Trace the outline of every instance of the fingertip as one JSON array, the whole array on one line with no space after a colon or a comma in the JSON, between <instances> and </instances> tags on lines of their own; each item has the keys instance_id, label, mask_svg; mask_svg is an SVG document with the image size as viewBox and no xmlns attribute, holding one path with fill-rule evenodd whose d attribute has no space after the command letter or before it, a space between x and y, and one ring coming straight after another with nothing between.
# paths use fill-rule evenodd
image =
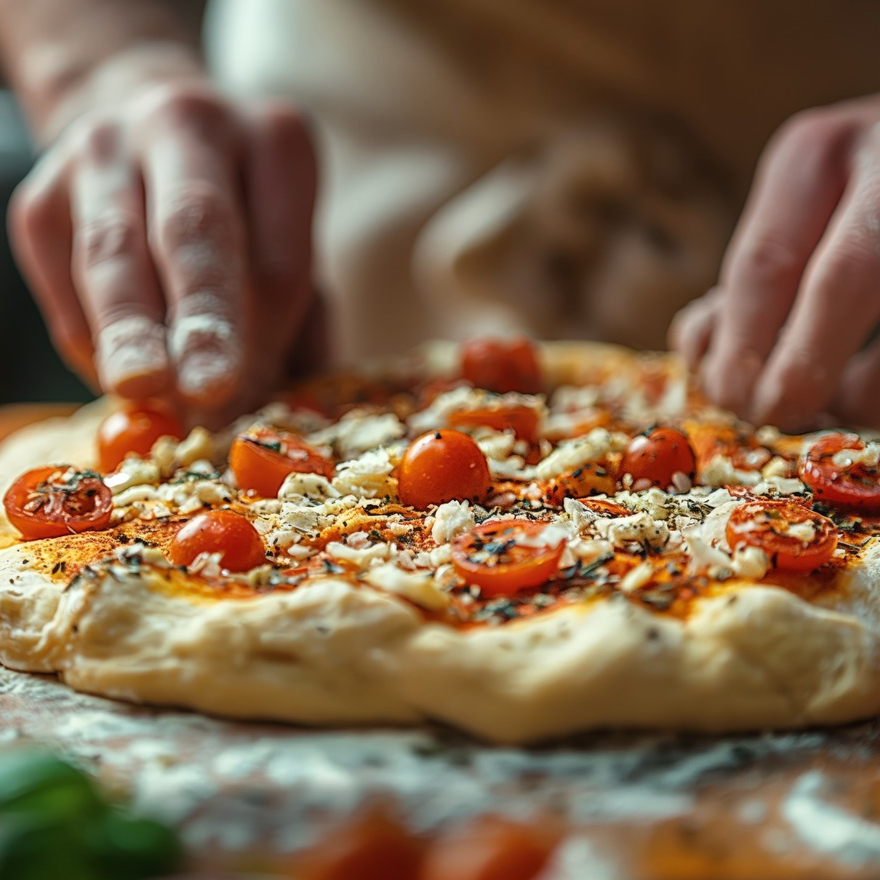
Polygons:
<instances>
[{"instance_id":1,"label":"fingertip","mask_svg":"<svg viewBox=\"0 0 880 880\"><path fill-rule=\"evenodd\" d=\"M703 389L710 400L718 406L731 411L743 417L748 417L763 363L757 352L750 350L731 351L723 349L711 357L705 364L702 374Z\"/></svg>"},{"instance_id":2,"label":"fingertip","mask_svg":"<svg viewBox=\"0 0 880 880\"><path fill-rule=\"evenodd\" d=\"M202 408L215 409L228 401L238 390L241 361L223 349L206 347L191 353L179 363L177 375L177 387L180 394L187 403Z\"/></svg>"},{"instance_id":3,"label":"fingertip","mask_svg":"<svg viewBox=\"0 0 880 880\"><path fill-rule=\"evenodd\" d=\"M142 399L161 395L169 390L171 383L171 371L165 344L165 331L163 326L143 315L132 315L108 325L98 334L95 352L95 363L101 387L130 399Z\"/></svg>"}]
</instances>

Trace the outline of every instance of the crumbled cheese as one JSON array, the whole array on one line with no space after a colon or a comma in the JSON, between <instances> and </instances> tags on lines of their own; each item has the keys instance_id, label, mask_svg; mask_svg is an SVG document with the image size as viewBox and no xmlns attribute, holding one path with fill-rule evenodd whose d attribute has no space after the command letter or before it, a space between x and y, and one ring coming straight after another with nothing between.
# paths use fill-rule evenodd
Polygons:
<instances>
[{"instance_id":1,"label":"crumbled cheese","mask_svg":"<svg viewBox=\"0 0 880 880\"><path fill-rule=\"evenodd\" d=\"M432 537L437 544L447 543L457 536L473 529L476 524L474 514L468 501L461 502L454 500L440 505L434 513L434 523L431 530Z\"/></svg>"},{"instance_id":2,"label":"crumbled cheese","mask_svg":"<svg viewBox=\"0 0 880 880\"><path fill-rule=\"evenodd\" d=\"M788 478L794 476L794 467L789 461L780 456L774 456L767 462L761 470L761 474L764 479L773 478Z\"/></svg>"},{"instance_id":3,"label":"crumbled cheese","mask_svg":"<svg viewBox=\"0 0 880 880\"><path fill-rule=\"evenodd\" d=\"M200 480L196 479L164 484L159 488L159 495L161 499L176 507L180 513L191 513L206 505L213 506L227 504L232 500L233 492L228 485L218 480Z\"/></svg>"},{"instance_id":4,"label":"crumbled cheese","mask_svg":"<svg viewBox=\"0 0 880 880\"><path fill-rule=\"evenodd\" d=\"M339 497L340 493L335 489L327 478L320 474L312 473L303 473L293 472L286 477L278 492L278 498L283 500L298 498L312 498L320 500L324 500L328 498Z\"/></svg>"},{"instance_id":5,"label":"crumbled cheese","mask_svg":"<svg viewBox=\"0 0 880 880\"><path fill-rule=\"evenodd\" d=\"M690 574L705 573L712 577L722 579L730 576L732 572L732 560L724 551L711 545L701 537L701 531L699 527L684 533L684 538L691 558L690 567Z\"/></svg>"},{"instance_id":6,"label":"crumbled cheese","mask_svg":"<svg viewBox=\"0 0 880 880\"><path fill-rule=\"evenodd\" d=\"M758 547L744 545L737 548L734 552L732 560L732 569L734 574L740 577L756 580L762 579L771 566L770 559L767 554Z\"/></svg>"},{"instance_id":7,"label":"crumbled cheese","mask_svg":"<svg viewBox=\"0 0 880 880\"><path fill-rule=\"evenodd\" d=\"M511 431L500 432L486 429L481 429L472 436L479 448L488 459L502 461L512 455L517 436Z\"/></svg>"},{"instance_id":8,"label":"crumbled cheese","mask_svg":"<svg viewBox=\"0 0 880 880\"><path fill-rule=\"evenodd\" d=\"M535 467L535 475L541 479L550 479L572 471L588 463L603 460L609 453L622 450L628 443L626 435L610 432L603 428L595 428L586 435L572 440L563 441Z\"/></svg>"},{"instance_id":9,"label":"crumbled cheese","mask_svg":"<svg viewBox=\"0 0 880 880\"><path fill-rule=\"evenodd\" d=\"M804 493L806 489L805 485L798 479L794 478L775 477L771 476L764 479L751 489L753 494L769 496L778 494L787 495Z\"/></svg>"},{"instance_id":10,"label":"crumbled cheese","mask_svg":"<svg viewBox=\"0 0 880 880\"><path fill-rule=\"evenodd\" d=\"M116 472L105 477L104 482L115 496L116 495L134 486L158 484L161 478L159 467L152 460L133 457L128 457L120 464Z\"/></svg>"},{"instance_id":11,"label":"crumbled cheese","mask_svg":"<svg viewBox=\"0 0 880 880\"><path fill-rule=\"evenodd\" d=\"M669 528L665 522L655 520L646 513L642 512L628 517L610 518L596 518L595 526L599 534L618 547L624 547L629 543L635 542L657 548L661 547L666 544L669 538Z\"/></svg>"},{"instance_id":12,"label":"crumbled cheese","mask_svg":"<svg viewBox=\"0 0 880 880\"><path fill-rule=\"evenodd\" d=\"M341 495L353 495L365 498L397 497L397 479L391 476L394 467L387 449L381 448L366 453L358 458L344 462L338 466L336 475L332 482L333 489Z\"/></svg>"},{"instance_id":13,"label":"crumbled cheese","mask_svg":"<svg viewBox=\"0 0 880 880\"><path fill-rule=\"evenodd\" d=\"M176 446L175 461L178 467L187 468L197 461L212 460L216 454L213 438L211 433L205 427L196 427Z\"/></svg>"},{"instance_id":14,"label":"crumbled cheese","mask_svg":"<svg viewBox=\"0 0 880 880\"><path fill-rule=\"evenodd\" d=\"M161 549L137 542L132 544L123 545L115 548L112 555L117 560L126 564L141 562L160 567L170 567L170 563Z\"/></svg>"},{"instance_id":15,"label":"crumbled cheese","mask_svg":"<svg viewBox=\"0 0 880 880\"><path fill-rule=\"evenodd\" d=\"M808 545L816 539L816 530L814 524L809 521L805 521L797 523L786 522L784 535L799 541L805 545Z\"/></svg>"},{"instance_id":16,"label":"crumbled cheese","mask_svg":"<svg viewBox=\"0 0 880 880\"><path fill-rule=\"evenodd\" d=\"M856 466L860 466L877 469L880 464L880 443L874 442L868 442L862 450L850 448L840 450L832 455L831 460L837 468L846 469Z\"/></svg>"},{"instance_id":17,"label":"crumbled cheese","mask_svg":"<svg viewBox=\"0 0 880 880\"><path fill-rule=\"evenodd\" d=\"M423 572L414 573L402 570L397 564L386 562L370 569L364 576L364 580L373 586L406 599L426 610L436 612L443 611L450 603L449 595L437 588L431 575Z\"/></svg>"},{"instance_id":18,"label":"crumbled cheese","mask_svg":"<svg viewBox=\"0 0 880 880\"><path fill-rule=\"evenodd\" d=\"M292 501L284 503L278 517L280 526L282 529L310 535L315 535L320 531L321 525L320 511L315 507L297 503Z\"/></svg>"},{"instance_id":19,"label":"crumbled cheese","mask_svg":"<svg viewBox=\"0 0 880 880\"><path fill-rule=\"evenodd\" d=\"M417 434L449 427L449 417L456 412L490 409L508 405L527 406L537 411L539 419L543 418L546 408L542 397L515 393L500 395L467 386L460 386L436 397L428 407L411 415L407 420L410 431Z\"/></svg>"},{"instance_id":20,"label":"crumbled cheese","mask_svg":"<svg viewBox=\"0 0 880 880\"><path fill-rule=\"evenodd\" d=\"M569 497L563 498L563 506L564 510L578 531L586 529L591 526L598 517L598 515L595 511L591 510L579 501Z\"/></svg>"},{"instance_id":21,"label":"crumbled cheese","mask_svg":"<svg viewBox=\"0 0 880 880\"><path fill-rule=\"evenodd\" d=\"M735 468L731 459L727 456L719 454L712 458L699 475L699 482L708 486L720 487L728 485L754 486L760 481L761 475L759 471L742 470Z\"/></svg>"},{"instance_id":22,"label":"crumbled cheese","mask_svg":"<svg viewBox=\"0 0 880 880\"><path fill-rule=\"evenodd\" d=\"M641 562L629 571L620 582L619 586L620 592L629 593L639 589L650 581L654 573L654 566L648 562Z\"/></svg>"},{"instance_id":23,"label":"crumbled cheese","mask_svg":"<svg viewBox=\"0 0 880 880\"><path fill-rule=\"evenodd\" d=\"M516 536L516 543L523 546L545 548L554 548L565 542L577 539L579 537L577 528L571 521L559 520L547 524L541 531L531 535L525 534Z\"/></svg>"},{"instance_id":24,"label":"crumbled cheese","mask_svg":"<svg viewBox=\"0 0 880 880\"><path fill-rule=\"evenodd\" d=\"M386 445L406 435L406 428L394 413L366 413L362 410L353 410L344 416L336 423L327 428L309 435L307 439L310 444L318 446L328 444L333 446L341 458L353 458L363 453Z\"/></svg>"},{"instance_id":25,"label":"crumbled cheese","mask_svg":"<svg viewBox=\"0 0 880 880\"><path fill-rule=\"evenodd\" d=\"M408 534L413 531L413 526L405 522L389 521L388 526L390 533L395 537L401 537Z\"/></svg>"},{"instance_id":26,"label":"crumbled cheese","mask_svg":"<svg viewBox=\"0 0 880 880\"><path fill-rule=\"evenodd\" d=\"M366 567L377 561L386 560L393 554L394 549L392 545L382 542L361 548L352 547L340 542L330 542L326 548L327 554L334 558L355 563L361 566Z\"/></svg>"},{"instance_id":27,"label":"crumbled cheese","mask_svg":"<svg viewBox=\"0 0 880 880\"><path fill-rule=\"evenodd\" d=\"M726 488L718 488L713 491L705 499L705 504L714 509L721 506L735 501L735 499Z\"/></svg>"},{"instance_id":28,"label":"crumbled cheese","mask_svg":"<svg viewBox=\"0 0 880 880\"><path fill-rule=\"evenodd\" d=\"M114 495L113 501L115 508L121 508L126 507L138 502L145 502L157 500L159 499L158 491L156 487L146 484L133 486Z\"/></svg>"}]
</instances>

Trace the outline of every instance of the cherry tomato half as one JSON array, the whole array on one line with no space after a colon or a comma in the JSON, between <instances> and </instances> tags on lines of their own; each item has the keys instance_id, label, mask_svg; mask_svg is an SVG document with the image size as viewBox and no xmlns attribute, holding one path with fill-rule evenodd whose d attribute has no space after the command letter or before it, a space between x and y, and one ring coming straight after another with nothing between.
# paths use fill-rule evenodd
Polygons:
<instances>
[{"instance_id":1,"label":"cherry tomato half","mask_svg":"<svg viewBox=\"0 0 880 880\"><path fill-rule=\"evenodd\" d=\"M35 468L20 476L7 491L3 501L8 519L26 540L56 537L105 528L109 523L113 508L111 491L96 474L88 471L79 472L69 466Z\"/></svg>"},{"instance_id":2,"label":"cherry tomato half","mask_svg":"<svg viewBox=\"0 0 880 880\"><path fill-rule=\"evenodd\" d=\"M539 393L543 387L543 379L534 343L526 338L521 337L508 340L488 338L478 338L467 341L462 345L461 364L462 376L476 387L500 393L515 392L530 394Z\"/></svg>"},{"instance_id":3,"label":"cherry tomato half","mask_svg":"<svg viewBox=\"0 0 880 880\"><path fill-rule=\"evenodd\" d=\"M558 831L541 823L524 823L498 817L487 817L472 823L458 831L447 834L437 840L428 852L419 880L536 880L549 859L558 841Z\"/></svg>"},{"instance_id":4,"label":"cherry tomato half","mask_svg":"<svg viewBox=\"0 0 880 880\"><path fill-rule=\"evenodd\" d=\"M538 416L535 410L525 405L513 405L504 405L492 408L488 407L474 410L453 412L449 417L449 425L454 429L485 427L498 431L512 430L517 437L531 444L538 440Z\"/></svg>"},{"instance_id":5,"label":"cherry tomato half","mask_svg":"<svg viewBox=\"0 0 880 880\"><path fill-rule=\"evenodd\" d=\"M247 571L266 563L265 548L261 537L252 524L243 516L227 509L219 509L197 514L183 526L169 543L167 554L171 562L176 565L190 565L201 553L219 553L221 568L233 572Z\"/></svg>"},{"instance_id":6,"label":"cherry tomato half","mask_svg":"<svg viewBox=\"0 0 880 880\"><path fill-rule=\"evenodd\" d=\"M810 447L799 467L800 477L813 491L815 497L822 502L837 506L868 511L880 510L880 470L861 463L851 463L847 465L839 465L834 462L835 455L845 450L861 451L865 449L865 442L858 435L837 433L822 436Z\"/></svg>"},{"instance_id":7,"label":"cherry tomato half","mask_svg":"<svg viewBox=\"0 0 880 880\"><path fill-rule=\"evenodd\" d=\"M565 545L565 539L545 544L540 540L548 524L524 519L514 519L481 524L470 532L454 539L452 551L452 559L455 570L466 582L480 587L483 594L488 597L512 595L521 590L538 587L547 582L556 573Z\"/></svg>"},{"instance_id":8,"label":"cherry tomato half","mask_svg":"<svg viewBox=\"0 0 880 880\"><path fill-rule=\"evenodd\" d=\"M334 463L293 434L258 425L235 437L231 447L229 457L229 465L239 488L263 497L275 497L286 477L291 473L317 473L331 480L334 472Z\"/></svg>"},{"instance_id":9,"label":"cherry tomato half","mask_svg":"<svg viewBox=\"0 0 880 880\"><path fill-rule=\"evenodd\" d=\"M295 875L300 880L415 880L418 876L423 854L423 843L383 810L371 809L359 814L332 833L328 838L300 856L297 861Z\"/></svg>"},{"instance_id":10,"label":"cherry tomato half","mask_svg":"<svg viewBox=\"0 0 880 880\"><path fill-rule=\"evenodd\" d=\"M605 499L600 499L588 497L577 499L579 503L591 511L600 516L611 518L616 517L628 517L633 515L631 511L622 505Z\"/></svg>"},{"instance_id":11,"label":"cherry tomato half","mask_svg":"<svg viewBox=\"0 0 880 880\"><path fill-rule=\"evenodd\" d=\"M149 454L155 442L162 436L169 436L179 441L184 436L184 427L174 415L156 406L147 403L129 404L108 416L98 428L97 442L100 468L104 473L112 471L130 454L145 456Z\"/></svg>"},{"instance_id":12,"label":"cherry tomato half","mask_svg":"<svg viewBox=\"0 0 880 880\"><path fill-rule=\"evenodd\" d=\"M672 428L657 428L644 435L636 436L630 443L622 459L619 471L621 477L627 474L632 476L634 486L642 488L641 484L648 483L643 487L656 486L665 490L673 484L673 477L680 472L690 480L694 479L696 466L694 453L686 437L682 432Z\"/></svg>"},{"instance_id":13,"label":"cherry tomato half","mask_svg":"<svg viewBox=\"0 0 880 880\"><path fill-rule=\"evenodd\" d=\"M769 556L773 565L783 570L805 572L814 570L831 559L837 546L838 532L831 520L798 503L786 500L753 499L732 510L726 529L726 538L732 549L746 544L759 548Z\"/></svg>"},{"instance_id":14,"label":"cherry tomato half","mask_svg":"<svg viewBox=\"0 0 880 880\"><path fill-rule=\"evenodd\" d=\"M458 431L450 430L439 430L424 434L413 441L405 451L398 469L398 489L401 503L419 509L453 500L481 502L490 489L491 480L486 457L472 438Z\"/></svg>"}]
</instances>

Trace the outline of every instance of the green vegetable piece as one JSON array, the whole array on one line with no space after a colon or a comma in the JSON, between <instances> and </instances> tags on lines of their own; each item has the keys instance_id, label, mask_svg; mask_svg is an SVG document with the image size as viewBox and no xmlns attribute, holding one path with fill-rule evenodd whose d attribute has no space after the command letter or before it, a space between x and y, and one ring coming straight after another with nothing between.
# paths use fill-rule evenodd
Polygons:
<instances>
[{"instance_id":1,"label":"green vegetable piece","mask_svg":"<svg viewBox=\"0 0 880 880\"><path fill-rule=\"evenodd\" d=\"M102 874L113 880L143 880L172 873L182 866L183 851L175 833L164 825L149 819L129 816L117 811L110 811L89 827L89 843L92 850L95 864L101 869Z\"/></svg>"},{"instance_id":2,"label":"green vegetable piece","mask_svg":"<svg viewBox=\"0 0 880 880\"><path fill-rule=\"evenodd\" d=\"M72 824L67 819L49 818L25 814L0 816L0 876L5 880L49 880L53 878L68 880L104 880L94 869L85 847L81 830L76 823Z\"/></svg>"},{"instance_id":3,"label":"green vegetable piece","mask_svg":"<svg viewBox=\"0 0 880 880\"><path fill-rule=\"evenodd\" d=\"M55 757L42 752L12 751L0 754L0 816L11 813L38 814L45 817L77 817L95 813L104 809L104 802L93 784L84 773Z\"/></svg>"}]
</instances>

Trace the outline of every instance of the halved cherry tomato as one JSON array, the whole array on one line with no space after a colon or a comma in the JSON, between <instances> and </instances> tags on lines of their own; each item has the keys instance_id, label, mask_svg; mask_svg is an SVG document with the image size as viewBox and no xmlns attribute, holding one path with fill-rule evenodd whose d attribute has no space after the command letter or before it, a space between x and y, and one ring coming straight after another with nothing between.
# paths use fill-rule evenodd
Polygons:
<instances>
[{"instance_id":1,"label":"halved cherry tomato","mask_svg":"<svg viewBox=\"0 0 880 880\"><path fill-rule=\"evenodd\" d=\"M34 468L20 476L7 491L3 501L8 519L26 540L56 537L105 528L109 523L113 508L111 491L96 474L64 466Z\"/></svg>"},{"instance_id":2,"label":"halved cherry tomato","mask_svg":"<svg viewBox=\"0 0 880 880\"><path fill-rule=\"evenodd\" d=\"M818 500L832 505L867 511L880 510L880 470L861 463L842 465L834 464L834 454L847 450L861 451L865 449L865 443L858 435L836 433L820 437L808 450L799 467L800 477L812 490Z\"/></svg>"},{"instance_id":3,"label":"halved cherry tomato","mask_svg":"<svg viewBox=\"0 0 880 880\"><path fill-rule=\"evenodd\" d=\"M180 529L168 545L167 555L173 564L188 566L202 553L219 553L221 568L233 572L247 571L266 563L265 549L262 538L248 519L228 509L218 509L197 514Z\"/></svg>"},{"instance_id":4,"label":"halved cherry tomato","mask_svg":"<svg viewBox=\"0 0 880 880\"><path fill-rule=\"evenodd\" d=\"M184 435L184 428L176 416L154 404L146 403L132 403L109 415L99 426L97 440L100 469L104 472L111 472L130 454L147 456L155 442L162 436L169 436L179 441Z\"/></svg>"},{"instance_id":5,"label":"halved cherry tomato","mask_svg":"<svg viewBox=\"0 0 880 880\"><path fill-rule=\"evenodd\" d=\"M520 337L508 340L488 338L477 338L465 342L462 347L462 376L476 387L500 393L515 392L530 394L539 393L543 387L543 379L534 343L526 338Z\"/></svg>"},{"instance_id":6,"label":"halved cherry tomato","mask_svg":"<svg viewBox=\"0 0 880 880\"><path fill-rule=\"evenodd\" d=\"M806 572L816 569L831 559L837 546L838 538L837 528L829 519L796 502L784 500L755 499L744 503L732 511L726 529L726 538L732 549L745 545L757 547L769 556L773 565L784 570Z\"/></svg>"},{"instance_id":7,"label":"halved cherry tomato","mask_svg":"<svg viewBox=\"0 0 880 880\"><path fill-rule=\"evenodd\" d=\"M488 817L475 822L460 830L440 837L429 850L422 871L418 876L419 880L535 880L548 862L559 838L557 829L538 823L524 823L498 817Z\"/></svg>"},{"instance_id":8,"label":"halved cherry tomato","mask_svg":"<svg viewBox=\"0 0 880 880\"><path fill-rule=\"evenodd\" d=\"M291 473L317 473L331 480L334 472L333 462L293 434L258 425L235 437L231 447L229 457L229 465L239 488L263 497L275 497L286 477Z\"/></svg>"},{"instance_id":9,"label":"halved cherry tomato","mask_svg":"<svg viewBox=\"0 0 880 880\"><path fill-rule=\"evenodd\" d=\"M512 595L521 590L538 587L547 582L556 572L566 544L564 539L549 543L542 543L542 536L548 524L519 518L510 520L481 524L468 533L458 537L453 541L452 560L456 572L469 583L480 587L483 594L488 597Z\"/></svg>"},{"instance_id":10,"label":"halved cherry tomato","mask_svg":"<svg viewBox=\"0 0 880 880\"><path fill-rule=\"evenodd\" d=\"M672 428L656 428L647 434L636 436L630 443L622 459L619 471L621 477L627 474L632 476L634 486L641 488L640 483L648 483L645 487L654 486L666 489L673 484L673 477L680 472L692 481L695 474L695 456L686 436L682 432Z\"/></svg>"},{"instance_id":11,"label":"halved cherry tomato","mask_svg":"<svg viewBox=\"0 0 880 880\"><path fill-rule=\"evenodd\" d=\"M453 412L449 417L449 425L455 429L486 427L496 431L512 430L517 437L531 444L538 440L538 416L535 410L528 406L513 404L491 408L489 407L473 410Z\"/></svg>"},{"instance_id":12,"label":"halved cherry tomato","mask_svg":"<svg viewBox=\"0 0 880 880\"><path fill-rule=\"evenodd\" d=\"M401 502L405 505L421 509L453 500L469 500L477 503L483 500L490 488L491 480L486 458L474 440L465 434L452 430L440 430L424 434L413 441L404 453L398 469L398 489Z\"/></svg>"},{"instance_id":13,"label":"halved cherry tomato","mask_svg":"<svg viewBox=\"0 0 880 880\"><path fill-rule=\"evenodd\" d=\"M296 859L294 876L300 880L417 880L425 846L421 840L408 832L401 824L383 810L371 809L358 815L341 827L335 830L323 841Z\"/></svg>"}]
</instances>

